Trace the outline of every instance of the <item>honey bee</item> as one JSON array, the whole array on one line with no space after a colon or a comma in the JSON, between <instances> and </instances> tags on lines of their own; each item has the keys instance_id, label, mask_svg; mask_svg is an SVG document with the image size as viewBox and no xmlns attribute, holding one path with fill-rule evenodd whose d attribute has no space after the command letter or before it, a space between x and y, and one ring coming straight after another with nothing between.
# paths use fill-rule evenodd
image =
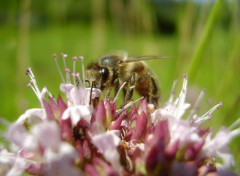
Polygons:
<instances>
[{"instance_id":1,"label":"honey bee","mask_svg":"<svg viewBox=\"0 0 240 176\"><path fill-rule=\"evenodd\" d=\"M103 90L111 87L115 88L115 93L117 92L121 85L123 85L123 91L124 97L126 102L130 101L133 95L133 91L134 89L142 96L147 98L148 103L154 104L155 107L157 107L159 103L160 93L160 89L158 83L155 76L151 70L148 66L144 61L151 59L156 59L169 58L164 56L142 56L136 57L127 55L127 52L121 51L123 52L117 52L108 54L102 57L96 62L89 65L86 70L86 77L91 86Z\"/></svg>"}]
</instances>

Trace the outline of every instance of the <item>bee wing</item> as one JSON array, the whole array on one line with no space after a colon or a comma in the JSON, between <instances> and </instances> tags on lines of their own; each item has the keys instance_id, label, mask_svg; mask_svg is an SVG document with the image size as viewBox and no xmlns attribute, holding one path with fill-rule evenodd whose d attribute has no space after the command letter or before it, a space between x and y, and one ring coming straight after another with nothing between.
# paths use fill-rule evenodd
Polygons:
<instances>
[{"instance_id":1,"label":"bee wing","mask_svg":"<svg viewBox=\"0 0 240 176\"><path fill-rule=\"evenodd\" d=\"M112 51L110 52L106 55L104 56L115 56L121 58L121 60L125 61L126 59L127 61L128 53L126 51L122 50L118 50L116 51Z\"/></svg>"},{"instance_id":2,"label":"bee wing","mask_svg":"<svg viewBox=\"0 0 240 176\"><path fill-rule=\"evenodd\" d=\"M125 63L133 62L142 61L150 60L159 59L166 59L173 58L175 57L167 56L129 56L125 61Z\"/></svg>"}]
</instances>

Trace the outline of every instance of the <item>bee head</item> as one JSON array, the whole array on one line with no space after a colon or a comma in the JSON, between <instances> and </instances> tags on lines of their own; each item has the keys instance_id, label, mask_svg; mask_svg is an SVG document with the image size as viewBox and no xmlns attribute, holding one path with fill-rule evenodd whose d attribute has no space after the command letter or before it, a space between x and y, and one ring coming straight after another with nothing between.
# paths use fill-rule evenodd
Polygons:
<instances>
[{"instance_id":1,"label":"bee head","mask_svg":"<svg viewBox=\"0 0 240 176\"><path fill-rule=\"evenodd\" d=\"M108 80L109 76L109 69L106 67L99 66L99 64L95 63L93 63L89 65L86 70L86 77L87 83L88 81L91 87L93 84L98 88L103 89L104 87L105 82Z\"/></svg>"}]
</instances>

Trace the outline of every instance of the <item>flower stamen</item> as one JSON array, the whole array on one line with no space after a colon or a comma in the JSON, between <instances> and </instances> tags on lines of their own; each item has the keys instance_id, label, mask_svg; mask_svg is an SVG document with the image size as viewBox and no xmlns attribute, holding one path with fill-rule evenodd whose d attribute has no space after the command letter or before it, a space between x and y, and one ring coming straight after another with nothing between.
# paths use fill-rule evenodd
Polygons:
<instances>
[{"instance_id":1,"label":"flower stamen","mask_svg":"<svg viewBox=\"0 0 240 176\"><path fill-rule=\"evenodd\" d=\"M56 66L58 71L63 83L65 83L65 80L59 65L58 60L58 55L57 54L53 54L53 56L55 63Z\"/></svg>"},{"instance_id":2,"label":"flower stamen","mask_svg":"<svg viewBox=\"0 0 240 176\"><path fill-rule=\"evenodd\" d=\"M80 77L80 73L78 71L75 75L77 80L77 83L81 86L79 87L83 87L83 83Z\"/></svg>"},{"instance_id":3,"label":"flower stamen","mask_svg":"<svg viewBox=\"0 0 240 176\"><path fill-rule=\"evenodd\" d=\"M66 77L66 83L69 83L70 85L71 81L70 76L71 72L72 71L68 68L65 69Z\"/></svg>"},{"instance_id":4,"label":"flower stamen","mask_svg":"<svg viewBox=\"0 0 240 176\"><path fill-rule=\"evenodd\" d=\"M125 110L126 110L134 104L144 98L145 97L140 97L140 98L134 101L131 101L125 105L124 105L122 109L116 110L116 113L119 114L123 112Z\"/></svg>"},{"instance_id":5,"label":"flower stamen","mask_svg":"<svg viewBox=\"0 0 240 176\"><path fill-rule=\"evenodd\" d=\"M175 95L175 90L177 82L177 80L175 80L172 87L170 94L170 96L168 102L168 103L172 103Z\"/></svg>"},{"instance_id":6,"label":"flower stamen","mask_svg":"<svg viewBox=\"0 0 240 176\"><path fill-rule=\"evenodd\" d=\"M84 57L83 56L79 56L80 61L81 59L82 67L82 76L83 88L86 88L85 81L85 74L84 61L83 63Z\"/></svg>"},{"instance_id":7,"label":"flower stamen","mask_svg":"<svg viewBox=\"0 0 240 176\"><path fill-rule=\"evenodd\" d=\"M211 119L211 116L214 111L218 109L222 106L222 102L220 102L217 104L208 111L203 115L197 118L194 122L197 126L198 126L204 122L205 121Z\"/></svg>"},{"instance_id":8,"label":"flower stamen","mask_svg":"<svg viewBox=\"0 0 240 176\"><path fill-rule=\"evenodd\" d=\"M113 103L115 103L120 92L126 84L128 82L124 82L120 87L114 98Z\"/></svg>"},{"instance_id":9,"label":"flower stamen","mask_svg":"<svg viewBox=\"0 0 240 176\"><path fill-rule=\"evenodd\" d=\"M193 119L194 113L195 115L198 110L201 102L205 94L205 92L206 91L202 90L199 95L193 106L193 108L191 110L187 119L190 120L192 117Z\"/></svg>"},{"instance_id":10,"label":"flower stamen","mask_svg":"<svg viewBox=\"0 0 240 176\"><path fill-rule=\"evenodd\" d=\"M64 67L65 70L67 68L66 63L66 58L69 56L67 54L61 53L63 61Z\"/></svg>"},{"instance_id":11,"label":"flower stamen","mask_svg":"<svg viewBox=\"0 0 240 176\"><path fill-rule=\"evenodd\" d=\"M240 125L240 119L239 119L233 123L229 128L231 130L235 128Z\"/></svg>"},{"instance_id":12,"label":"flower stamen","mask_svg":"<svg viewBox=\"0 0 240 176\"><path fill-rule=\"evenodd\" d=\"M29 82L28 86L31 87L34 92L39 99L40 99L41 96L39 95L41 94L39 89L34 75L30 67L28 69L27 67L26 73L30 78L30 84Z\"/></svg>"},{"instance_id":13,"label":"flower stamen","mask_svg":"<svg viewBox=\"0 0 240 176\"><path fill-rule=\"evenodd\" d=\"M181 109L185 109L185 102L187 91L187 86L188 82L187 75L184 75L183 78L183 83L181 91L179 97L177 98L175 102L176 106L176 108L174 112L174 115L179 117L180 118L182 117L177 115L181 113L179 112L183 110Z\"/></svg>"},{"instance_id":14,"label":"flower stamen","mask_svg":"<svg viewBox=\"0 0 240 176\"><path fill-rule=\"evenodd\" d=\"M73 73L75 73L76 68L76 64L77 58L75 55L72 59L73 61Z\"/></svg>"}]
</instances>

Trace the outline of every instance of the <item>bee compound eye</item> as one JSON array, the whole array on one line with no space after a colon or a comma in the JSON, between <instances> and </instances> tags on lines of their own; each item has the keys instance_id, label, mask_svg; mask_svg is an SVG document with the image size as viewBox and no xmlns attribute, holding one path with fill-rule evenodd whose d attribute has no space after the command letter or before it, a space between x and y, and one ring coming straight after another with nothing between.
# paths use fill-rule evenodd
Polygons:
<instances>
[{"instance_id":1,"label":"bee compound eye","mask_svg":"<svg viewBox=\"0 0 240 176\"><path fill-rule=\"evenodd\" d=\"M102 68L100 71L102 78L102 82L103 82L107 81L109 74L109 70L106 68Z\"/></svg>"}]
</instances>

